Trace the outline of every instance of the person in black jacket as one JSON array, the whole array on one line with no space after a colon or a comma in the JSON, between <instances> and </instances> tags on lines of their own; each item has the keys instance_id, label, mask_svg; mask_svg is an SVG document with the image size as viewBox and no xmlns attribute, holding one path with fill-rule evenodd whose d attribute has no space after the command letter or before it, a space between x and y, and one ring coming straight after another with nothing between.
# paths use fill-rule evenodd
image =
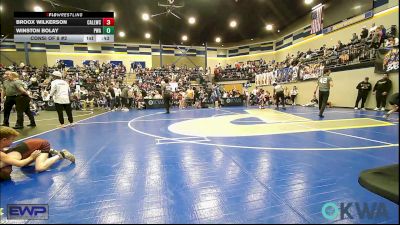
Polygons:
<instances>
[{"instance_id":1,"label":"person in black jacket","mask_svg":"<svg viewBox=\"0 0 400 225\"><path fill-rule=\"evenodd\" d=\"M377 92L375 94L376 96L377 106L375 109L376 111L380 109L381 111L385 111L385 108L388 94L392 87L392 81L388 78L388 74L384 74L384 75L383 79L378 80L373 89L373 92Z\"/></svg>"},{"instance_id":2,"label":"person in black jacket","mask_svg":"<svg viewBox=\"0 0 400 225\"><path fill-rule=\"evenodd\" d=\"M357 86L356 89L358 89L358 94L354 109L359 109L358 106L358 105L361 99L362 100L361 105L361 110L365 110L365 108L364 106L367 99L368 94L371 90L372 89L372 85L369 81L369 79L367 76L364 81L360 82Z\"/></svg>"},{"instance_id":3,"label":"person in black jacket","mask_svg":"<svg viewBox=\"0 0 400 225\"><path fill-rule=\"evenodd\" d=\"M363 27L362 31L361 32L360 38L363 39L367 38L368 37L368 33L369 33L366 27Z\"/></svg>"},{"instance_id":4,"label":"person in black jacket","mask_svg":"<svg viewBox=\"0 0 400 225\"><path fill-rule=\"evenodd\" d=\"M170 103L172 99L172 87L169 83L169 79L167 78L164 79L165 84L163 84L162 88L162 92L164 103L164 105L166 110L166 114L169 114L170 112Z\"/></svg>"}]
</instances>

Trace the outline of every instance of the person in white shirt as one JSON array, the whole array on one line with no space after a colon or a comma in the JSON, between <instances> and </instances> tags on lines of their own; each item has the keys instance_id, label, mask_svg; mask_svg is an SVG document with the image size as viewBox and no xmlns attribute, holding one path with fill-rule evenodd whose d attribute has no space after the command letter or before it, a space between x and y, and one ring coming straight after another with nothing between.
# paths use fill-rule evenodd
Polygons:
<instances>
[{"instance_id":1,"label":"person in white shirt","mask_svg":"<svg viewBox=\"0 0 400 225\"><path fill-rule=\"evenodd\" d=\"M47 108L48 106L48 104L50 100L50 95L48 91L44 89L41 94L42 99L44 103L44 108Z\"/></svg>"},{"instance_id":2,"label":"person in white shirt","mask_svg":"<svg viewBox=\"0 0 400 225\"><path fill-rule=\"evenodd\" d=\"M295 105L296 105L295 101L296 97L298 94L298 90L296 86L295 85L291 91L290 90L290 95L293 107Z\"/></svg>"},{"instance_id":3,"label":"person in white shirt","mask_svg":"<svg viewBox=\"0 0 400 225\"><path fill-rule=\"evenodd\" d=\"M252 93L255 97L257 94L258 90L257 86L255 89L253 89Z\"/></svg>"},{"instance_id":4,"label":"person in white shirt","mask_svg":"<svg viewBox=\"0 0 400 225\"><path fill-rule=\"evenodd\" d=\"M48 91L47 90L43 90L42 94L42 98L44 102L48 102L50 100L50 96Z\"/></svg>"},{"instance_id":5,"label":"person in white shirt","mask_svg":"<svg viewBox=\"0 0 400 225\"><path fill-rule=\"evenodd\" d=\"M54 79L51 83L51 85L50 96L53 98L61 127L65 128L64 121L63 110L65 110L69 121L71 126L73 125L73 121L72 110L69 96L70 90L69 86L67 82L61 79L62 78L62 74L58 71L54 71L52 74Z\"/></svg>"},{"instance_id":6,"label":"person in white shirt","mask_svg":"<svg viewBox=\"0 0 400 225\"><path fill-rule=\"evenodd\" d=\"M119 85L117 85L114 87L115 97L116 105L117 109L121 109L122 104L121 103L121 94L122 92L120 88L119 89Z\"/></svg>"}]
</instances>

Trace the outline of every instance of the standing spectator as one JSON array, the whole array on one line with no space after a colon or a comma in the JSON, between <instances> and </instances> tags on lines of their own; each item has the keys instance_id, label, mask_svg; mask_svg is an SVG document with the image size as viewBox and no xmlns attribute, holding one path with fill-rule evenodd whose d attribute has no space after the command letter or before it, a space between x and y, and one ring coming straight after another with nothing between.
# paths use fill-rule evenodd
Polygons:
<instances>
[{"instance_id":1,"label":"standing spectator","mask_svg":"<svg viewBox=\"0 0 400 225\"><path fill-rule=\"evenodd\" d=\"M30 108L30 104L31 98L30 94L27 92L27 88L23 81L19 80L19 75L16 73L12 73L13 76L15 81L16 81L16 85L20 94L17 98L16 104L17 116L17 120L16 125L13 129L22 129L24 126L24 112L28 117L31 123L27 126L36 127L36 125L34 117L32 112Z\"/></svg>"},{"instance_id":2,"label":"standing spectator","mask_svg":"<svg viewBox=\"0 0 400 225\"><path fill-rule=\"evenodd\" d=\"M121 91L122 93L121 89L120 89L118 84L116 84L114 88L115 98L115 105L119 111L120 107L121 109Z\"/></svg>"},{"instance_id":3,"label":"standing spectator","mask_svg":"<svg viewBox=\"0 0 400 225\"><path fill-rule=\"evenodd\" d=\"M397 27L396 25L392 25L389 30L387 35L391 37L397 37L398 33L397 35Z\"/></svg>"},{"instance_id":4,"label":"standing spectator","mask_svg":"<svg viewBox=\"0 0 400 225\"><path fill-rule=\"evenodd\" d=\"M18 95L20 94L16 85L13 77L16 76L10 71L6 71L3 77L5 79L1 91L1 97L5 99L2 99L2 102L4 102L4 117L2 126L6 126L6 127L10 126L10 122L9 122L11 111L14 105L16 105Z\"/></svg>"},{"instance_id":5,"label":"standing spectator","mask_svg":"<svg viewBox=\"0 0 400 225\"><path fill-rule=\"evenodd\" d=\"M381 31L381 37L380 44L382 45L384 41L387 37L387 35L386 28L382 25L379 26L379 27Z\"/></svg>"},{"instance_id":6,"label":"standing spectator","mask_svg":"<svg viewBox=\"0 0 400 225\"><path fill-rule=\"evenodd\" d=\"M359 40L358 41L358 37L356 33L353 33L353 36L351 40L351 44L357 44Z\"/></svg>"},{"instance_id":7,"label":"standing spectator","mask_svg":"<svg viewBox=\"0 0 400 225\"><path fill-rule=\"evenodd\" d=\"M361 110L365 110L365 108L364 106L367 99L368 94L371 90L372 89L372 85L369 81L369 79L367 76L364 81L360 82L357 86L356 89L358 89L358 93L354 109L359 109L358 106L360 100L362 100L361 106Z\"/></svg>"},{"instance_id":8,"label":"standing spectator","mask_svg":"<svg viewBox=\"0 0 400 225\"><path fill-rule=\"evenodd\" d=\"M379 49L378 48L380 47L382 36L382 31L380 27L378 27L374 32L372 37L371 44L371 48Z\"/></svg>"},{"instance_id":9,"label":"standing spectator","mask_svg":"<svg viewBox=\"0 0 400 225\"><path fill-rule=\"evenodd\" d=\"M187 90L186 95L186 101L188 106L191 106L194 102L194 91L192 87L191 87Z\"/></svg>"},{"instance_id":10,"label":"standing spectator","mask_svg":"<svg viewBox=\"0 0 400 225\"><path fill-rule=\"evenodd\" d=\"M217 109L221 107L220 105L221 101L221 97L222 95L219 87L216 83L213 88L212 99L213 97L213 101L215 104L215 108L217 108Z\"/></svg>"},{"instance_id":11,"label":"standing spectator","mask_svg":"<svg viewBox=\"0 0 400 225\"><path fill-rule=\"evenodd\" d=\"M18 80L19 75L16 72L6 71L4 75L5 80L3 84L2 93L1 97L5 97L4 106L4 115L3 126L9 126L9 119L11 111L14 105L16 105L17 113L17 120L16 124L15 129L19 129L23 128L23 114L24 112L28 115L31 122L28 126L36 126L32 113L29 108L29 101L26 101L29 95L24 88L24 85L22 81Z\"/></svg>"},{"instance_id":12,"label":"standing spectator","mask_svg":"<svg viewBox=\"0 0 400 225\"><path fill-rule=\"evenodd\" d=\"M248 107L250 106L250 93L247 88L245 88L243 94L245 102L245 106Z\"/></svg>"},{"instance_id":13,"label":"standing spectator","mask_svg":"<svg viewBox=\"0 0 400 225\"><path fill-rule=\"evenodd\" d=\"M48 106L49 100L50 102L50 97L49 93L45 88L42 92L42 99L44 103L44 107L47 108Z\"/></svg>"},{"instance_id":14,"label":"standing spectator","mask_svg":"<svg viewBox=\"0 0 400 225\"><path fill-rule=\"evenodd\" d=\"M336 51L341 51L339 50L343 49L344 46L342 42L339 40L336 48Z\"/></svg>"},{"instance_id":15,"label":"standing spectator","mask_svg":"<svg viewBox=\"0 0 400 225\"><path fill-rule=\"evenodd\" d=\"M116 96L115 95L114 87L113 86L115 85L111 84L108 89L107 92L107 96L108 106L110 110L114 110Z\"/></svg>"},{"instance_id":16,"label":"standing spectator","mask_svg":"<svg viewBox=\"0 0 400 225\"><path fill-rule=\"evenodd\" d=\"M287 86L285 87L284 88L284 93L285 103L289 105L290 104L289 101L291 99L290 92Z\"/></svg>"},{"instance_id":17,"label":"standing spectator","mask_svg":"<svg viewBox=\"0 0 400 225\"><path fill-rule=\"evenodd\" d=\"M376 27L375 23L372 23L371 28L369 30L370 35L377 29L377 25Z\"/></svg>"},{"instance_id":18,"label":"standing spectator","mask_svg":"<svg viewBox=\"0 0 400 225\"><path fill-rule=\"evenodd\" d=\"M133 87L129 86L128 93L128 109L132 108L132 107L134 103L134 96L135 98L134 94L134 90Z\"/></svg>"},{"instance_id":19,"label":"standing spectator","mask_svg":"<svg viewBox=\"0 0 400 225\"><path fill-rule=\"evenodd\" d=\"M124 111L128 110L129 107L128 106L129 101L128 98L129 98L128 93L129 90L128 86L124 86L122 89L121 93L122 103L123 110L126 110Z\"/></svg>"},{"instance_id":20,"label":"standing spectator","mask_svg":"<svg viewBox=\"0 0 400 225\"><path fill-rule=\"evenodd\" d=\"M63 110L65 110L69 121L71 126L73 126L73 121L72 110L69 97L70 89L68 84L66 81L62 80L62 74L58 71L54 71L52 74L54 78L54 79L51 83L50 97L54 97L53 98L58 115L59 121L61 125L62 128L65 128L64 121Z\"/></svg>"},{"instance_id":21,"label":"standing spectator","mask_svg":"<svg viewBox=\"0 0 400 225\"><path fill-rule=\"evenodd\" d=\"M294 106L296 105L295 100L298 94L298 90L296 86L294 86L291 91L290 94L293 107Z\"/></svg>"},{"instance_id":22,"label":"standing spectator","mask_svg":"<svg viewBox=\"0 0 400 225\"><path fill-rule=\"evenodd\" d=\"M264 109L265 108L265 104L267 104L267 102L265 90L261 89L260 88L259 99L259 107L260 109Z\"/></svg>"},{"instance_id":23,"label":"standing spectator","mask_svg":"<svg viewBox=\"0 0 400 225\"><path fill-rule=\"evenodd\" d=\"M326 69L324 72L324 75L318 79L318 81L314 94L314 96L319 88L319 111L320 109L319 116L320 118L324 118L323 113L325 109L329 98L330 90L330 89L333 85L333 81L331 77L329 76L331 72L331 70L330 69Z\"/></svg>"},{"instance_id":24,"label":"standing spectator","mask_svg":"<svg viewBox=\"0 0 400 225\"><path fill-rule=\"evenodd\" d=\"M200 108L201 104L201 102L199 98L200 98L200 93L198 89L199 88L193 87L194 95L194 103L196 108Z\"/></svg>"},{"instance_id":25,"label":"standing spectator","mask_svg":"<svg viewBox=\"0 0 400 225\"><path fill-rule=\"evenodd\" d=\"M6 71L3 77L5 79L3 84L2 93L2 98L5 98L4 103L4 118L2 126L9 126L9 119L11 111L14 105L16 105L17 99L17 98L20 94L17 87L13 77L14 76L11 71Z\"/></svg>"},{"instance_id":26,"label":"standing spectator","mask_svg":"<svg viewBox=\"0 0 400 225\"><path fill-rule=\"evenodd\" d=\"M363 38L365 40L368 36L368 29L364 26L362 29L360 37L363 41Z\"/></svg>"},{"instance_id":27,"label":"standing spectator","mask_svg":"<svg viewBox=\"0 0 400 225\"><path fill-rule=\"evenodd\" d=\"M378 80L373 89L373 93L374 92L376 96L377 106L374 110L378 110L385 111L385 108L388 94L392 87L392 81L388 78L388 74L386 73L385 73L383 78L379 80Z\"/></svg>"}]
</instances>

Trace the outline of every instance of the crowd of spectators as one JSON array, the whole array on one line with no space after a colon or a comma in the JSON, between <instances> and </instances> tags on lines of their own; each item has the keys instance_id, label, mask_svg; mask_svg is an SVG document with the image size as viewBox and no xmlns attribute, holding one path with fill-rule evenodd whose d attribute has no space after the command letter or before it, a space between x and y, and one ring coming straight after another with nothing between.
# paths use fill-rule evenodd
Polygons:
<instances>
[{"instance_id":1,"label":"crowd of spectators","mask_svg":"<svg viewBox=\"0 0 400 225\"><path fill-rule=\"evenodd\" d=\"M236 80L247 80L254 81L258 86L265 85L270 85L275 82L285 83L318 78L322 73L324 67L330 67L328 68L347 66L351 64L358 64L364 62L372 62L375 58L377 49L383 47L388 48L398 46L398 33L396 25L392 25L388 30L383 25L379 26L372 24L372 28L363 27L360 35L353 33L350 41L346 45L339 40L336 45L329 47L324 45L314 50L310 49L304 52L297 51L297 54L288 54L286 58L282 62L272 61L267 62L262 59L254 61L243 62L238 62L233 65L227 65L223 68L220 64L214 68L215 81Z\"/></svg>"},{"instance_id":2,"label":"crowd of spectators","mask_svg":"<svg viewBox=\"0 0 400 225\"><path fill-rule=\"evenodd\" d=\"M117 107L122 107L121 89L126 88L124 85L124 80L126 69L124 65L113 65L109 63L104 63L100 65L97 61L93 61L82 66L71 67L66 70L62 62L57 62L57 64L51 67L44 65L40 67L34 67L21 62L20 64L14 63L8 67L0 65L1 80L6 70L17 72L20 76L20 80L24 82L31 95L31 106L35 111L54 106L54 104L50 98L49 93L51 81L51 73L56 70L63 72L63 78L70 86L71 93L70 94L73 109L86 109L86 106L90 106L90 108L94 108L95 106L112 108ZM115 98L119 97L118 101L113 102L111 98Z\"/></svg>"},{"instance_id":3,"label":"crowd of spectators","mask_svg":"<svg viewBox=\"0 0 400 225\"><path fill-rule=\"evenodd\" d=\"M211 87L207 86L206 82L207 78L201 67L197 68L180 68L173 66L168 66L161 68L152 69L146 68L136 68L134 72L136 75L136 81L129 83L125 80L126 76L126 67L123 65L113 65L109 63L98 63L98 61L92 61L81 66L72 67L66 68L62 61L58 61L55 66L49 67L46 65L39 67L33 67L29 65L13 63L12 65L7 67L0 64L0 70L1 80L6 70L14 71L20 74L20 78L24 83L31 96L31 107L34 112L38 112L42 109L48 109L55 106L49 95L52 72L56 70L63 72L63 78L70 86L70 96L72 108L76 110L91 110L96 107L100 107L109 110L128 110L132 108L143 109L147 106L144 103L145 99L162 99L161 92L161 86L164 82L164 78L169 78L174 86L173 101L174 105L184 108L188 106L203 107L209 102L212 95Z\"/></svg>"}]
</instances>

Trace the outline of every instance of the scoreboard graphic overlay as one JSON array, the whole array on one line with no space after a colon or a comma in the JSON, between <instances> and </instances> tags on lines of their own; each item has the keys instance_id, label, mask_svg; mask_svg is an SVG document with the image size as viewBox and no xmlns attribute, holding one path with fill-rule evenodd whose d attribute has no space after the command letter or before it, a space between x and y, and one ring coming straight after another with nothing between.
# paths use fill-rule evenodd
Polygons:
<instances>
[{"instance_id":1,"label":"scoreboard graphic overlay","mask_svg":"<svg viewBox=\"0 0 400 225\"><path fill-rule=\"evenodd\" d=\"M103 42L114 42L114 25L115 21L113 12L33 12L14 12L15 23L14 24L14 40L17 42L67 42L80 43Z\"/></svg>"}]
</instances>

